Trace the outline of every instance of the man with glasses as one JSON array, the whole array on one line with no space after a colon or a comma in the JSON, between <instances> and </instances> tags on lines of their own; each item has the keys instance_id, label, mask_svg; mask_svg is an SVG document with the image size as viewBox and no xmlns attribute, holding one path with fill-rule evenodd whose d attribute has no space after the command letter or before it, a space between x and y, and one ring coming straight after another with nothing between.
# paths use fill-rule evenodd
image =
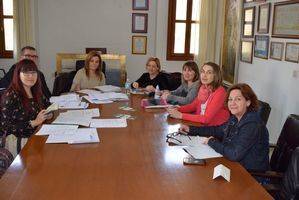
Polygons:
<instances>
[{"instance_id":1,"label":"man with glasses","mask_svg":"<svg viewBox=\"0 0 299 200\"><path fill-rule=\"evenodd\" d=\"M24 59L29 59L35 62L36 66L37 64L37 60L38 58L37 53L35 48L30 46L26 46L21 49L21 55L19 61L23 60ZM16 67L16 65L15 63L0 81L0 88L8 88L12 80L15 67ZM49 99L51 95L51 93L47 86L44 75L41 71L38 71L39 75L40 75L42 91L44 95L47 99Z\"/></svg>"}]
</instances>

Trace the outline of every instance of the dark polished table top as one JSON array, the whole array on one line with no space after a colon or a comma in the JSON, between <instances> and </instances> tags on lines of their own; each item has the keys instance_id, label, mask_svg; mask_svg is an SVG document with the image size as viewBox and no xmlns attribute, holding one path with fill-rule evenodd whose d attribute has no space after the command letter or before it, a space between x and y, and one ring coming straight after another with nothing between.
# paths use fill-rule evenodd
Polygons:
<instances>
[{"instance_id":1,"label":"dark polished table top","mask_svg":"<svg viewBox=\"0 0 299 200\"><path fill-rule=\"evenodd\" d=\"M32 136L0 181L0 199L106 199L271 199L271 197L250 175L239 163L229 161L225 158L207 159L207 166L185 166L181 160L188 155L180 147L167 145L165 141L166 134L177 130L181 121L168 118L164 110L145 110L140 107L140 95L131 95L130 101L103 105L91 105L91 107L99 107L101 114L101 118L112 118L117 112L136 116L136 120L129 120L126 128L113 128L98 129L100 144L82 144L78 145L58 144L45 144L46 136ZM213 180L213 168L221 163L231 169L231 181L228 182L221 178ZM136 112L123 111L118 108L125 105L135 108Z\"/></svg>"}]
</instances>

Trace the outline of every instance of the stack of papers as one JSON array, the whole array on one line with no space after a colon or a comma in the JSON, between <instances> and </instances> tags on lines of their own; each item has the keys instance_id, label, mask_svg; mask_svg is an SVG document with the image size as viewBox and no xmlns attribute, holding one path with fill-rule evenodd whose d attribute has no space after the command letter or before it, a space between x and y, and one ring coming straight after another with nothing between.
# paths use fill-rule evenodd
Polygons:
<instances>
[{"instance_id":1,"label":"stack of papers","mask_svg":"<svg viewBox=\"0 0 299 200\"><path fill-rule=\"evenodd\" d=\"M90 100L108 101L108 100L112 101L119 100L129 100L128 96L126 94L122 93L110 92L106 93L102 93L98 91L96 91L88 95Z\"/></svg>"},{"instance_id":2,"label":"stack of papers","mask_svg":"<svg viewBox=\"0 0 299 200\"><path fill-rule=\"evenodd\" d=\"M54 96L50 98L50 102L53 103L55 103L59 105L59 108L68 109L83 109L88 107L88 103L82 102L81 103L81 99L78 94L71 93L73 94L69 94L58 96Z\"/></svg>"},{"instance_id":3,"label":"stack of papers","mask_svg":"<svg viewBox=\"0 0 299 200\"><path fill-rule=\"evenodd\" d=\"M43 124L41 128L36 134L37 135L43 135L60 134L69 134L73 132L71 131L78 129L78 125L59 125L47 124Z\"/></svg>"},{"instance_id":4,"label":"stack of papers","mask_svg":"<svg viewBox=\"0 0 299 200\"><path fill-rule=\"evenodd\" d=\"M92 99L88 96L82 96L89 102L95 104L106 104L113 103L113 101L109 100L104 100Z\"/></svg>"},{"instance_id":5,"label":"stack of papers","mask_svg":"<svg viewBox=\"0 0 299 200\"><path fill-rule=\"evenodd\" d=\"M97 143L100 141L96 130L95 128L79 128L81 129L77 129L70 132L72 133L64 134L53 134L49 135L48 139L47 139L46 143L65 143L72 144L91 143Z\"/></svg>"},{"instance_id":6,"label":"stack of papers","mask_svg":"<svg viewBox=\"0 0 299 200\"><path fill-rule=\"evenodd\" d=\"M196 159L205 159L210 158L223 157L222 155L218 153L208 145L204 144L201 144L195 147L187 147L183 148L186 152Z\"/></svg>"},{"instance_id":7,"label":"stack of papers","mask_svg":"<svg viewBox=\"0 0 299 200\"><path fill-rule=\"evenodd\" d=\"M86 126L88 127L91 121L91 118L94 117L99 117L100 115L99 110L97 107L96 109L78 110L71 110L60 114L53 122L53 124L70 124Z\"/></svg>"},{"instance_id":8,"label":"stack of papers","mask_svg":"<svg viewBox=\"0 0 299 200\"><path fill-rule=\"evenodd\" d=\"M126 119L120 118L122 119L92 119L90 125L90 127L99 128L116 128L127 127L127 123Z\"/></svg>"},{"instance_id":9,"label":"stack of papers","mask_svg":"<svg viewBox=\"0 0 299 200\"><path fill-rule=\"evenodd\" d=\"M121 90L121 88L116 86L110 85L105 85L101 86L97 86L95 87L94 88L99 90L105 93L108 92L120 92Z\"/></svg>"}]
</instances>

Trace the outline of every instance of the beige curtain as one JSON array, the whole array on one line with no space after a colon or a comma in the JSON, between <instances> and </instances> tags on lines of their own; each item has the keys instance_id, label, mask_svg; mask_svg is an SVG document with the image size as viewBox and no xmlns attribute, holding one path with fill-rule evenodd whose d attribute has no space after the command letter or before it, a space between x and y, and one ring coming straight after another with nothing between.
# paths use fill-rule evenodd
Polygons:
<instances>
[{"instance_id":1,"label":"beige curtain","mask_svg":"<svg viewBox=\"0 0 299 200\"><path fill-rule=\"evenodd\" d=\"M14 5L14 40L14 58L18 59L19 57L19 52L21 48L28 45L33 46L35 46L34 35L33 25L32 18L32 11L33 1L31 0L15 0L13 1Z\"/></svg>"},{"instance_id":2,"label":"beige curtain","mask_svg":"<svg viewBox=\"0 0 299 200\"><path fill-rule=\"evenodd\" d=\"M219 35L217 33L217 16L219 16L218 9L219 11L219 6L223 6L223 1L225 0L201 0L200 22L199 41L199 51L197 56L196 54L195 60L198 62L199 66L208 61L216 62L216 46L217 38Z\"/></svg>"}]
</instances>

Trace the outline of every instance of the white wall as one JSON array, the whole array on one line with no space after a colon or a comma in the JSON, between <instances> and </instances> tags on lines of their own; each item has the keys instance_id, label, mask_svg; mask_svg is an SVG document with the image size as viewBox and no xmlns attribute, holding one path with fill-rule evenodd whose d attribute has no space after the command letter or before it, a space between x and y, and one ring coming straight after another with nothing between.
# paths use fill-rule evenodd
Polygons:
<instances>
[{"instance_id":1,"label":"white wall","mask_svg":"<svg viewBox=\"0 0 299 200\"><path fill-rule=\"evenodd\" d=\"M149 13L148 24L148 33L143 35L147 35L148 39L147 55L131 55L131 28L132 0L88 0L84 1L80 0L40 0L37 2L38 20L38 46L40 57L40 65L42 70L45 74L50 88L53 84L55 68L55 57L56 53L81 53L85 52L85 47L107 47L108 53L123 54L127 56L127 67L128 77L132 80L136 80L145 69L145 63L148 57L155 55L156 11L156 0L150 1L150 9L145 13Z\"/></svg>"},{"instance_id":2,"label":"white wall","mask_svg":"<svg viewBox=\"0 0 299 200\"><path fill-rule=\"evenodd\" d=\"M278 61L270 59L267 60L253 57L253 63L251 64L240 62L239 65L238 81L250 84L256 93L258 98L269 103L272 108L267 126L270 133L270 142L276 143L284 122L288 115L292 113L299 114L299 92L298 88L299 82L299 64L283 61ZM270 41L297 42L299 42L299 40L276 38L270 38ZM298 73L297 77L292 76L294 72ZM278 1L266 1L272 3L272 9L273 7L273 3ZM255 25L257 25L257 14L256 17L256 21ZM273 15L273 9L270 14ZM271 19L270 26L271 28L272 21ZM256 7L256 14L258 10ZM272 30L270 27L270 34Z\"/></svg>"}]
</instances>

